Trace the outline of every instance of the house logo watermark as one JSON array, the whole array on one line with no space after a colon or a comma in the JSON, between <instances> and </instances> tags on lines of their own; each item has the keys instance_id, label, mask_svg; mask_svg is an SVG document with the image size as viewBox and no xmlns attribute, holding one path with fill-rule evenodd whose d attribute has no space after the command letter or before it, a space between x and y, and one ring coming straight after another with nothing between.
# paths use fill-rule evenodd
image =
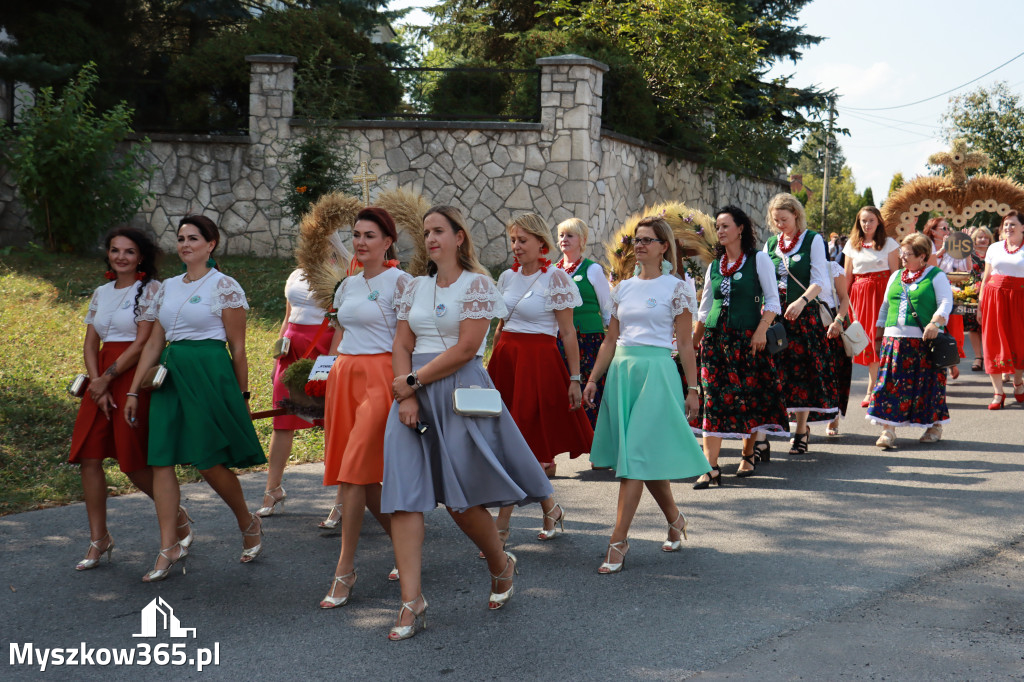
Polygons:
<instances>
[{"instance_id":1,"label":"house logo watermark","mask_svg":"<svg viewBox=\"0 0 1024 682\"><path fill-rule=\"evenodd\" d=\"M31 642L9 642L9 665L36 667L43 673L48 667L71 666L170 666L194 668L198 672L209 666L219 666L220 653L219 642L214 642L212 647L197 647L185 641L178 641L173 643L165 642L156 643L140 642L131 647L93 647L82 641L77 646L59 647L40 647ZM140 615L140 632L133 634L133 638L168 638L182 640L197 639L197 628L184 626L171 605L160 597L156 597L143 608Z\"/></svg>"}]
</instances>

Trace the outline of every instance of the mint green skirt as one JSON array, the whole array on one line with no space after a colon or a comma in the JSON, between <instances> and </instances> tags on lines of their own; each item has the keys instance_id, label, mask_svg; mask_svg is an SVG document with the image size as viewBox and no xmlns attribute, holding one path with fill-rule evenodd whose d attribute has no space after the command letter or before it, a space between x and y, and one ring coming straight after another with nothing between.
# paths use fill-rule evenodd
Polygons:
<instances>
[{"instance_id":1,"label":"mint green skirt","mask_svg":"<svg viewBox=\"0 0 1024 682\"><path fill-rule=\"evenodd\" d=\"M219 464L234 468L243 468L265 464L266 460L236 378L225 342L216 340L188 340L169 343L160 360L168 368L168 375L162 387L152 392L150 403L148 463L153 466L168 466L190 464L203 471Z\"/></svg>"},{"instance_id":2,"label":"mint green skirt","mask_svg":"<svg viewBox=\"0 0 1024 682\"><path fill-rule=\"evenodd\" d=\"M710 472L710 466L686 419L684 396L679 374L669 349L649 346L618 346L608 371L591 452L591 462L596 467L612 467L617 477L647 481L688 478Z\"/></svg>"}]
</instances>

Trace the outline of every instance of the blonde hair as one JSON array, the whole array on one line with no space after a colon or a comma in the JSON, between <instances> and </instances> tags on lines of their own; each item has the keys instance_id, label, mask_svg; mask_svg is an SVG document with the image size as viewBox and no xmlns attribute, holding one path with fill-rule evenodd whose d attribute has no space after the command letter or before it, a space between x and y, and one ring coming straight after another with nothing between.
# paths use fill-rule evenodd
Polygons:
<instances>
[{"instance_id":1,"label":"blonde hair","mask_svg":"<svg viewBox=\"0 0 1024 682\"><path fill-rule=\"evenodd\" d=\"M506 225L506 231L511 237L511 232L513 228L518 228L540 240L543 246L542 253L549 253L554 250L554 246L551 235L550 229L542 217L535 213L525 213L514 218Z\"/></svg>"},{"instance_id":2,"label":"blonde hair","mask_svg":"<svg viewBox=\"0 0 1024 682\"><path fill-rule=\"evenodd\" d=\"M481 265L477 257L470 232L459 209L449 205L434 205L423 216L424 221L428 216L436 213L444 216L455 233L462 232L464 237L462 244L458 247L457 252L458 263L464 270L490 276L489 272ZM428 260L427 267L428 275L437 275L437 265L432 260Z\"/></svg>"},{"instance_id":3,"label":"blonde hair","mask_svg":"<svg viewBox=\"0 0 1024 682\"><path fill-rule=\"evenodd\" d=\"M638 230L642 227L647 227L654 231L656 237L668 245L668 249L663 255L664 260L668 261L672 267L670 274L677 274L676 243L673 231L671 227L665 219L659 216L649 216L642 219L638 222L633 235L635 241Z\"/></svg>"},{"instance_id":4,"label":"blonde hair","mask_svg":"<svg viewBox=\"0 0 1024 682\"><path fill-rule=\"evenodd\" d=\"M986 234L991 244L994 240L993 235L990 229L984 225L980 225L975 227L971 234L972 240L975 234L982 232Z\"/></svg>"},{"instance_id":5,"label":"blonde hair","mask_svg":"<svg viewBox=\"0 0 1024 682\"><path fill-rule=\"evenodd\" d=\"M932 239L919 232L913 232L907 236L901 241L901 245L909 246L915 256L927 258L932 254Z\"/></svg>"},{"instance_id":6,"label":"blonde hair","mask_svg":"<svg viewBox=\"0 0 1024 682\"><path fill-rule=\"evenodd\" d=\"M562 232L563 230L569 233L580 237L581 243L581 249L585 247L588 240L589 233L589 229L586 223L581 219L573 217L560 222L557 226L556 233Z\"/></svg>"},{"instance_id":7,"label":"blonde hair","mask_svg":"<svg viewBox=\"0 0 1024 682\"><path fill-rule=\"evenodd\" d=\"M775 227L772 218L772 212L776 210L786 210L794 214L796 218L796 222L798 231L802 231L807 229L806 218L806 214L803 206L799 200L791 194L787 193L778 193L770 201L767 208L766 217L766 223L774 234L779 232Z\"/></svg>"}]
</instances>

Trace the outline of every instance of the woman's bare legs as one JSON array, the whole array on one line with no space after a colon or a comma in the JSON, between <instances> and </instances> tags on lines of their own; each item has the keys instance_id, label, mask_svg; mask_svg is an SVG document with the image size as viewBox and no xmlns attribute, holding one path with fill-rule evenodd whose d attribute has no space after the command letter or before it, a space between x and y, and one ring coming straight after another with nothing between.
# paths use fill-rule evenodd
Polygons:
<instances>
[{"instance_id":1,"label":"woman's bare legs","mask_svg":"<svg viewBox=\"0 0 1024 682\"><path fill-rule=\"evenodd\" d=\"M254 516L248 509L241 486L236 473L221 463L209 469L199 471L204 479L225 502L234 514L240 531L244 533L253 522ZM243 535L243 548L248 549L261 543L261 537L257 535ZM261 527L257 521L257 530Z\"/></svg>"},{"instance_id":2,"label":"woman's bare legs","mask_svg":"<svg viewBox=\"0 0 1024 682\"><path fill-rule=\"evenodd\" d=\"M344 576L355 570L355 557L362 526L364 510L368 508L384 530L390 536L391 528L391 518L380 513L381 484L360 485L356 484L343 483L339 485L343 495L343 502L346 512L342 519L342 527L341 550L335 572L335 577ZM332 590L328 595L339 599L347 595L351 588L347 587L339 581L332 583Z\"/></svg>"},{"instance_id":3,"label":"woman's bare legs","mask_svg":"<svg viewBox=\"0 0 1024 682\"><path fill-rule=\"evenodd\" d=\"M284 496L283 491L277 489L282 485L283 473L293 448L295 430L273 429L269 445L268 458L269 464L262 507L271 507Z\"/></svg>"},{"instance_id":4,"label":"woman's bare legs","mask_svg":"<svg viewBox=\"0 0 1024 682\"><path fill-rule=\"evenodd\" d=\"M422 596L421 575L422 551L425 530L423 514L418 512L395 511L391 516L391 534L395 558L395 564L399 571L400 577L401 601L405 603L414 602L414 610L418 607ZM395 625L409 625L413 623L414 615L407 609L401 609ZM489 514L487 514L487 522L493 530L494 526Z\"/></svg>"}]
</instances>

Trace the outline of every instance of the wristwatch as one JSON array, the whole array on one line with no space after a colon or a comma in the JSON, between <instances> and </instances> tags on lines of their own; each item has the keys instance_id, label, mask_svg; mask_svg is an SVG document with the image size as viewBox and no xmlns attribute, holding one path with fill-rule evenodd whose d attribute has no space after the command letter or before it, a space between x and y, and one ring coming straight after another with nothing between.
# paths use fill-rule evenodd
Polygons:
<instances>
[{"instance_id":1,"label":"wristwatch","mask_svg":"<svg viewBox=\"0 0 1024 682\"><path fill-rule=\"evenodd\" d=\"M406 382L414 391L419 389L424 386L419 382L416 372L412 372L406 376Z\"/></svg>"},{"instance_id":2,"label":"wristwatch","mask_svg":"<svg viewBox=\"0 0 1024 682\"><path fill-rule=\"evenodd\" d=\"M570 381L581 382L582 376L581 374L577 374L573 375L570 375Z\"/></svg>"}]
</instances>

